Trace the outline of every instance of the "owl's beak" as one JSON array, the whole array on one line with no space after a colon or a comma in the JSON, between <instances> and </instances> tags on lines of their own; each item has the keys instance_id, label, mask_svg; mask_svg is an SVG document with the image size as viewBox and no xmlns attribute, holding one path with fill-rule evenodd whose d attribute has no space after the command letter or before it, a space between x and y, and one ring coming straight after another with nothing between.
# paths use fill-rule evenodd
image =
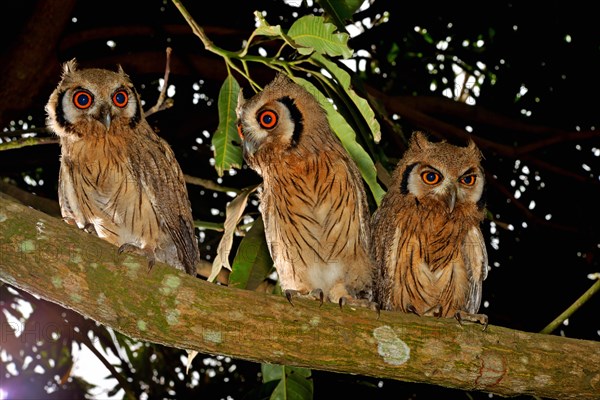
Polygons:
<instances>
[{"instance_id":1,"label":"owl's beak","mask_svg":"<svg viewBox=\"0 0 600 400\"><path fill-rule=\"evenodd\" d=\"M457 193L457 189L456 186L452 185L446 190L445 200L448 207L448 214L450 214L453 212L456 202Z\"/></svg>"},{"instance_id":2,"label":"owl's beak","mask_svg":"<svg viewBox=\"0 0 600 400\"><path fill-rule=\"evenodd\" d=\"M111 110L105 109L101 111L99 120L105 127L107 131L110 129L111 121L112 121L110 111Z\"/></svg>"},{"instance_id":3,"label":"owl's beak","mask_svg":"<svg viewBox=\"0 0 600 400\"><path fill-rule=\"evenodd\" d=\"M244 153L249 155L253 155L255 151L255 146L253 141L246 139L243 142L243 147Z\"/></svg>"},{"instance_id":4,"label":"owl's beak","mask_svg":"<svg viewBox=\"0 0 600 400\"><path fill-rule=\"evenodd\" d=\"M242 144L244 153L249 155L253 155L256 149L255 144L251 137L250 137L244 133L243 129L243 125L240 121L237 126L238 134L241 140L242 140Z\"/></svg>"}]
</instances>

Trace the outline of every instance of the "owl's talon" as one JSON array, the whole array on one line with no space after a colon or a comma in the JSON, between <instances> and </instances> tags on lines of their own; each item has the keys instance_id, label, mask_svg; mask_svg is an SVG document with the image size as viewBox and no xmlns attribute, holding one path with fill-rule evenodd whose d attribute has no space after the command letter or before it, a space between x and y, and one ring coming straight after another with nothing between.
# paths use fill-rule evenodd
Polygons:
<instances>
[{"instance_id":1,"label":"owl's talon","mask_svg":"<svg viewBox=\"0 0 600 400\"><path fill-rule=\"evenodd\" d=\"M83 228L84 231L91 234L97 234L94 224L90 223L86 223L84 227Z\"/></svg>"},{"instance_id":2,"label":"owl's talon","mask_svg":"<svg viewBox=\"0 0 600 400\"><path fill-rule=\"evenodd\" d=\"M150 249L141 248L133 244L129 243L125 243L118 248L118 253L119 255L125 252L141 255L146 257L148 261L148 269L148 274L155 264L156 260L153 251L149 250Z\"/></svg>"},{"instance_id":3,"label":"owl's talon","mask_svg":"<svg viewBox=\"0 0 600 400\"><path fill-rule=\"evenodd\" d=\"M149 255L147 256L148 260L148 266L147 273L150 273L151 270L155 264L155 257L153 255Z\"/></svg>"},{"instance_id":4,"label":"owl's talon","mask_svg":"<svg viewBox=\"0 0 600 400\"><path fill-rule=\"evenodd\" d=\"M420 317L421 315L412 304L408 304L406 308L407 312L412 313Z\"/></svg>"},{"instance_id":5,"label":"owl's talon","mask_svg":"<svg viewBox=\"0 0 600 400\"><path fill-rule=\"evenodd\" d=\"M310 295L314 297L315 299L320 301L320 308L323 304L324 300L324 293L322 289L318 288L317 289L313 289L310 293Z\"/></svg>"},{"instance_id":6,"label":"owl's talon","mask_svg":"<svg viewBox=\"0 0 600 400\"><path fill-rule=\"evenodd\" d=\"M293 301L292 303L292 298L296 291L289 290L285 290L284 292L285 296L290 304L293 306L294 306Z\"/></svg>"},{"instance_id":7,"label":"owl's talon","mask_svg":"<svg viewBox=\"0 0 600 400\"><path fill-rule=\"evenodd\" d=\"M338 302L340 309L343 309L343 307L347 302L346 298L344 297L340 297L340 298Z\"/></svg>"},{"instance_id":8,"label":"owl's talon","mask_svg":"<svg viewBox=\"0 0 600 400\"><path fill-rule=\"evenodd\" d=\"M424 316L432 316L437 318L441 318L443 314L443 309L442 305L438 305L440 304L437 305L432 307L423 313Z\"/></svg>"},{"instance_id":9,"label":"owl's talon","mask_svg":"<svg viewBox=\"0 0 600 400\"><path fill-rule=\"evenodd\" d=\"M463 311L456 311L455 318L459 323L462 327L462 321L465 321L477 323L484 325L482 331L486 331L488 324L488 316L485 314L474 314Z\"/></svg>"}]
</instances>

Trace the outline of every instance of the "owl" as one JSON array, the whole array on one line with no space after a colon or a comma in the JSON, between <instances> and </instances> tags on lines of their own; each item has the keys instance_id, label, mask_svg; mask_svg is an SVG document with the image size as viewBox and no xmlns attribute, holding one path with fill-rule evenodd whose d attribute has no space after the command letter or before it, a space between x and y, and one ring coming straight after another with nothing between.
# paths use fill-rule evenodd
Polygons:
<instances>
[{"instance_id":1,"label":"owl","mask_svg":"<svg viewBox=\"0 0 600 400\"><path fill-rule=\"evenodd\" d=\"M487 325L487 316L478 313L482 296L482 282L487 277L488 259L484 238L480 229L484 214L484 204L482 196L484 188L484 175L481 164L481 152L471 140L466 147L457 146L444 142L431 142L423 132L415 132L410 139L408 148L395 169L390 187L372 218L372 250L376 265L375 298L383 310L394 310L441 317L456 317L459 321L466 320Z\"/></svg>"},{"instance_id":2,"label":"owl","mask_svg":"<svg viewBox=\"0 0 600 400\"><path fill-rule=\"evenodd\" d=\"M51 95L45 108L47 115L47 126L58 136L61 150L58 186L58 195L61 213L65 221L95 233L100 237L119 247L119 252L126 251L146 255L151 269L156 259L195 276L200 254L193 224L192 212L183 173L170 146L154 132L145 118L140 99L130 79L119 65L118 72L102 69L79 69L74 58L63 65L62 79Z\"/></svg>"},{"instance_id":3,"label":"owl","mask_svg":"<svg viewBox=\"0 0 600 400\"><path fill-rule=\"evenodd\" d=\"M326 112L309 92L280 72L262 91L245 100L240 90L237 107L238 129L242 142L244 158L247 164L262 177L262 187L259 193L259 208L264 222L266 239L282 290L291 302L291 296L311 297L336 303L373 307L372 292L374 266L370 251L370 216L363 181L358 169L329 125Z\"/></svg>"}]
</instances>

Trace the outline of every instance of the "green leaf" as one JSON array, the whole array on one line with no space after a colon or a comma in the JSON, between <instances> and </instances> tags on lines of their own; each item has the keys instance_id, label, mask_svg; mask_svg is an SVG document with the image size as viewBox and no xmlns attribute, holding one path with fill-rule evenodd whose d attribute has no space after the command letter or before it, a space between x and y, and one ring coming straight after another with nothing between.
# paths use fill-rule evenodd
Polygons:
<instances>
[{"instance_id":1,"label":"green leaf","mask_svg":"<svg viewBox=\"0 0 600 400\"><path fill-rule=\"evenodd\" d=\"M236 122L237 118L236 113L237 98L240 88L238 83L230 74L225 80L220 90L218 102L219 124L212 138L212 144L214 148L215 168L219 176L222 176L225 171L231 168L240 168L243 162L242 149L240 145L240 139L237 131Z\"/></svg>"},{"instance_id":2,"label":"green leaf","mask_svg":"<svg viewBox=\"0 0 600 400\"><path fill-rule=\"evenodd\" d=\"M361 97L352 89L351 82L351 76L346 71L339 67L336 63L331 61L319 54L312 55L312 57L329 71L340 84L353 103L359 111L369 127L374 142L379 143L381 136L381 131L379 121L375 118L375 114L367 100Z\"/></svg>"},{"instance_id":3,"label":"green leaf","mask_svg":"<svg viewBox=\"0 0 600 400\"><path fill-rule=\"evenodd\" d=\"M352 15L358 10L365 0L346 0L342 1L326 0L317 0L317 2L324 10L326 17L334 23L340 31L345 31L347 21L351 20Z\"/></svg>"},{"instance_id":4,"label":"green leaf","mask_svg":"<svg viewBox=\"0 0 600 400\"><path fill-rule=\"evenodd\" d=\"M263 379L263 383L266 383L279 380L279 382L273 391L270 397L271 400L303 400L312 399L314 390L311 375L311 370L306 368L292 367L274 364L262 363L261 368Z\"/></svg>"},{"instance_id":5,"label":"green leaf","mask_svg":"<svg viewBox=\"0 0 600 400\"><path fill-rule=\"evenodd\" d=\"M333 106L321 92L310 82L301 78L293 77L294 81L304 87L317 98L320 103L327 113L330 125L341 141L344 147L355 161L360 171L362 176L372 193L377 205L379 205L385 192L378 183L377 178L377 172L373 161L365 150L356 140L356 135L353 129L343 117Z\"/></svg>"},{"instance_id":6,"label":"green leaf","mask_svg":"<svg viewBox=\"0 0 600 400\"><path fill-rule=\"evenodd\" d=\"M229 277L229 286L251 290L255 290L268 276L271 272L273 268L273 262L270 255L266 241L262 216L254 221L252 226L240 243L232 266L232 271Z\"/></svg>"},{"instance_id":7,"label":"green leaf","mask_svg":"<svg viewBox=\"0 0 600 400\"><path fill-rule=\"evenodd\" d=\"M287 33L294 41L298 45L303 47L296 47L300 54L307 55L316 52L322 54L327 54L332 57L341 56L346 59L351 57L353 53L347 44L349 36L347 33L335 33L336 27L334 24L325 22L322 16L307 15L299 19L292 25Z\"/></svg>"}]
</instances>

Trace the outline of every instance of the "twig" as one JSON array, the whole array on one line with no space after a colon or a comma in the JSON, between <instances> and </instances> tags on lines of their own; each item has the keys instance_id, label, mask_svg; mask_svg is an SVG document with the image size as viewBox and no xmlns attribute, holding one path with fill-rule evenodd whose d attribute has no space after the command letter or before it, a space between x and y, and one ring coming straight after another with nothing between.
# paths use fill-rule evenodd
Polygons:
<instances>
[{"instance_id":1,"label":"twig","mask_svg":"<svg viewBox=\"0 0 600 400\"><path fill-rule=\"evenodd\" d=\"M168 79L170 74L170 57L172 50L169 46L166 49L166 62L164 78L163 86L156 104L151 108L145 112L145 118L155 113L171 107L173 106L173 101L167 98Z\"/></svg>"},{"instance_id":2,"label":"twig","mask_svg":"<svg viewBox=\"0 0 600 400\"><path fill-rule=\"evenodd\" d=\"M24 138L18 139L8 142L0 143L0 151L10 150L17 149L30 146L48 144L54 144L58 143L58 138L54 137L32 137L28 138Z\"/></svg>"},{"instance_id":3,"label":"twig","mask_svg":"<svg viewBox=\"0 0 600 400\"><path fill-rule=\"evenodd\" d=\"M207 189L222 192L232 192L238 194L242 191L240 189L236 188L221 186L208 179L204 179L188 175L184 175L185 182L191 184L201 186Z\"/></svg>"},{"instance_id":4,"label":"twig","mask_svg":"<svg viewBox=\"0 0 600 400\"><path fill-rule=\"evenodd\" d=\"M81 343L85 345L98 359L109 371L114 378L118 381L121 387L125 392L125 398L130 399L136 399L135 392L131 388L126 378L120 373L116 369L96 348L92 342L87 335L82 334L79 335L81 339Z\"/></svg>"},{"instance_id":5,"label":"twig","mask_svg":"<svg viewBox=\"0 0 600 400\"><path fill-rule=\"evenodd\" d=\"M24 134L31 134L33 133L38 134L42 134L53 135L53 131L46 127L34 127L26 129L10 130L6 131L0 133L0 138L9 138L16 137L20 136Z\"/></svg>"},{"instance_id":6,"label":"twig","mask_svg":"<svg viewBox=\"0 0 600 400\"><path fill-rule=\"evenodd\" d=\"M539 332L545 334L549 334L555 330L559 326L586 302L600 289L600 278L597 278L597 281L585 292L569 307L554 320L543 329Z\"/></svg>"}]
</instances>

